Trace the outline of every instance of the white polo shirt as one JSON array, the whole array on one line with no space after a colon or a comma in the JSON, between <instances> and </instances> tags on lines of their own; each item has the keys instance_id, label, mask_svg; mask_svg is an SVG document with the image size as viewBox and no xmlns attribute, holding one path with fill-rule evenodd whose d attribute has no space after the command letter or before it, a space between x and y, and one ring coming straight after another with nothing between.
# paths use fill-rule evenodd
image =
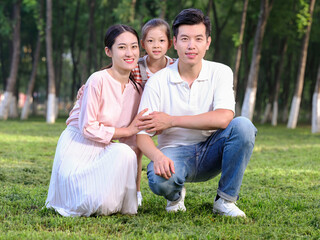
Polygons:
<instances>
[{"instance_id":1,"label":"white polo shirt","mask_svg":"<svg viewBox=\"0 0 320 240\"><path fill-rule=\"evenodd\" d=\"M235 111L235 102L233 88L233 74L231 68L223 64L204 60L202 60L202 68L199 75L190 88L187 82L183 81L178 71L178 65L179 59L175 63L155 73L146 83L139 107L139 112L147 107L150 112L157 111L166 113L173 116L195 115L219 109L227 109ZM171 147L183 145L190 145L205 141L215 130L198 130L175 127L164 130L158 137L158 148L161 149L167 147ZM137 134L147 134L144 130Z\"/></svg>"}]
</instances>

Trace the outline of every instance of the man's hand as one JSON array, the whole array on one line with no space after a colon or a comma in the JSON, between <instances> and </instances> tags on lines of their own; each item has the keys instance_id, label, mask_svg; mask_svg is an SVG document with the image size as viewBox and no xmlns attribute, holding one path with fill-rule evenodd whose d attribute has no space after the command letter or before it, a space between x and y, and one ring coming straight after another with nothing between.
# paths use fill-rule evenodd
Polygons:
<instances>
[{"instance_id":1,"label":"man's hand","mask_svg":"<svg viewBox=\"0 0 320 240\"><path fill-rule=\"evenodd\" d=\"M161 153L161 157L158 159L153 161L154 163L154 168L155 174L162 177L166 179L168 179L175 173L174 162L169 158L162 154Z\"/></svg>"},{"instance_id":2,"label":"man's hand","mask_svg":"<svg viewBox=\"0 0 320 240\"><path fill-rule=\"evenodd\" d=\"M140 130L145 129L149 129L145 132L151 133L149 132L157 132L162 131L171 127L172 127L172 123L173 117L165 113L161 112L153 112L148 115L140 117L138 122L137 125Z\"/></svg>"}]
</instances>

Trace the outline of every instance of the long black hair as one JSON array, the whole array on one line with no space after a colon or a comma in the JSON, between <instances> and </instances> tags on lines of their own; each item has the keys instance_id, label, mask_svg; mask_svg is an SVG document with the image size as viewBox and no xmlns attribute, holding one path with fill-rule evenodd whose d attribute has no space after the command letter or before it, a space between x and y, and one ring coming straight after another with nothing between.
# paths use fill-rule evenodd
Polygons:
<instances>
[{"instance_id":1,"label":"long black hair","mask_svg":"<svg viewBox=\"0 0 320 240\"><path fill-rule=\"evenodd\" d=\"M109 27L105 35L104 42L105 47L106 47L109 49L111 49L117 37L121 34L125 32L129 32L136 36L139 44L139 37L136 31L131 27L126 25L121 24L117 24L110 27ZM129 78L133 84L138 92L140 93L139 89L137 84L141 85L135 81L134 80L133 75L131 72ZM107 66L101 69L106 69L112 67L112 63Z\"/></svg>"}]
</instances>

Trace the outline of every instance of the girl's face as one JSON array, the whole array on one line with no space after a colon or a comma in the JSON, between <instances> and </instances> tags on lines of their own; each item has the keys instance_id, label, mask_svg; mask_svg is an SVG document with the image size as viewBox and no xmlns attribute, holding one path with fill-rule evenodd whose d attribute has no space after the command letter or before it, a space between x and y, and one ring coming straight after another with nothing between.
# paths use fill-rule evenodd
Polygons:
<instances>
[{"instance_id":1,"label":"girl's face","mask_svg":"<svg viewBox=\"0 0 320 240\"><path fill-rule=\"evenodd\" d=\"M166 34L166 30L164 26L159 26L150 29L147 34L145 40L141 42L142 47L145 49L149 57L156 60L162 58L166 53L171 44L170 43L168 38Z\"/></svg>"},{"instance_id":2,"label":"girl's face","mask_svg":"<svg viewBox=\"0 0 320 240\"><path fill-rule=\"evenodd\" d=\"M137 37L133 34L129 32L124 32L117 37L111 49L110 49L106 47L105 51L107 55L108 56L112 58L112 67L116 68L123 71L131 71L137 64L139 57L139 46Z\"/></svg>"}]
</instances>

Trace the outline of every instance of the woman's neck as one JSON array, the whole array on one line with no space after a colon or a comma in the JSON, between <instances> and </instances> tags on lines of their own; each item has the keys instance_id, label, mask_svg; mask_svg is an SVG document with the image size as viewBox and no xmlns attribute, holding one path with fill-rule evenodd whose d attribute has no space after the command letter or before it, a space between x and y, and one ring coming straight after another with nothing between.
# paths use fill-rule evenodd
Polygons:
<instances>
[{"instance_id":1,"label":"woman's neck","mask_svg":"<svg viewBox=\"0 0 320 240\"><path fill-rule=\"evenodd\" d=\"M127 84L129 81L130 71L123 71L122 69L122 71L118 69L113 66L112 67L108 69L108 72L114 79L122 84Z\"/></svg>"},{"instance_id":2,"label":"woman's neck","mask_svg":"<svg viewBox=\"0 0 320 240\"><path fill-rule=\"evenodd\" d=\"M162 69L162 68L166 67L167 63L167 60L165 56L161 57L163 58L157 59L151 59L148 55L146 59L147 65L148 67L151 72L154 73Z\"/></svg>"}]
</instances>

